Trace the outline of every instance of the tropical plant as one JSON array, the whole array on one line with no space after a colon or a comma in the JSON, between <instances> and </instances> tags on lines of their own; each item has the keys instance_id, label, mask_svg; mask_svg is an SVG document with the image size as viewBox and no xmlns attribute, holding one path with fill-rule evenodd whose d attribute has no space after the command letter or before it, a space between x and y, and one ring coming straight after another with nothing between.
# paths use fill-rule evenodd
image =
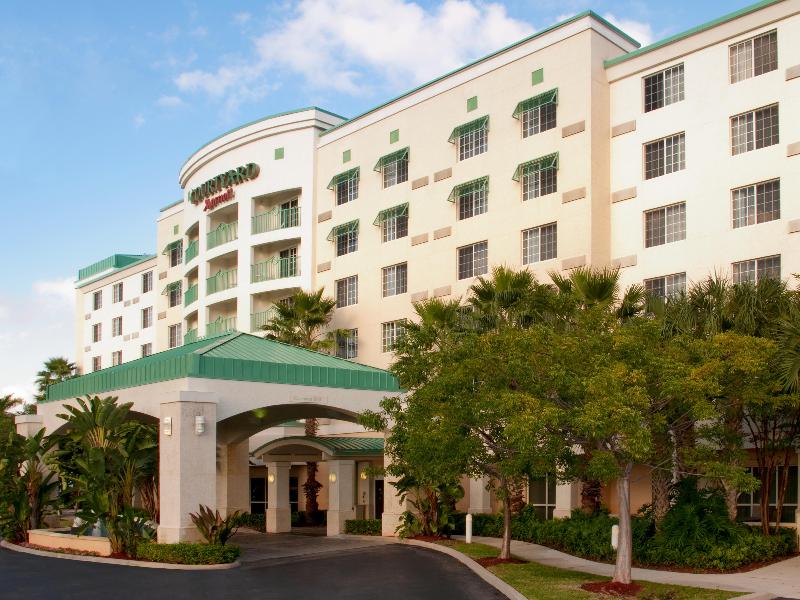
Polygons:
<instances>
[{"instance_id":1,"label":"tropical plant","mask_svg":"<svg viewBox=\"0 0 800 600\"><path fill-rule=\"evenodd\" d=\"M267 338L317 351L323 351L330 350L335 340L335 332L324 332L325 327L331 322L336 305L336 300L323 296L324 288L314 292L297 291L285 301L275 304L275 316L262 326Z\"/></svg>"},{"instance_id":2,"label":"tropical plant","mask_svg":"<svg viewBox=\"0 0 800 600\"><path fill-rule=\"evenodd\" d=\"M77 373L77 366L64 357L52 357L45 361L44 368L37 373L36 379L37 393L35 397L36 402L43 402L46 398L46 391L48 386L75 377Z\"/></svg>"},{"instance_id":3,"label":"tropical plant","mask_svg":"<svg viewBox=\"0 0 800 600\"><path fill-rule=\"evenodd\" d=\"M227 541L237 532L242 520L242 511L235 511L223 518L218 510L213 511L208 507L200 504L197 513L190 513L190 517L201 535L208 544L224 546Z\"/></svg>"}]
</instances>

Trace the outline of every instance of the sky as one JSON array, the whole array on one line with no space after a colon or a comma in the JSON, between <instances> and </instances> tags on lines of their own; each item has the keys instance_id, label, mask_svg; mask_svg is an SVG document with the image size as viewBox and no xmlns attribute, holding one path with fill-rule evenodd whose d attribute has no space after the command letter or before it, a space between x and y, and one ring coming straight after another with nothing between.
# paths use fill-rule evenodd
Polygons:
<instances>
[{"instance_id":1,"label":"sky","mask_svg":"<svg viewBox=\"0 0 800 600\"><path fill-rule=\"evenodd\" d=\"M182 197L177 178L179 167L197 148L226 130L277 112L313 105L351 117L404 91L586 9L592 9L646 45L748 5L753 0L597 0L593 2L578 0L303 0L296 2L219 1L123 2L1 0L0 9L0 210L0 258L5 275L0 280L0 394L13 393L30 400L36 371L49 356L74 357L74 280L78 269L114 253L155 253L155 222L159 209Z\"/></svg>"}]
</instances>

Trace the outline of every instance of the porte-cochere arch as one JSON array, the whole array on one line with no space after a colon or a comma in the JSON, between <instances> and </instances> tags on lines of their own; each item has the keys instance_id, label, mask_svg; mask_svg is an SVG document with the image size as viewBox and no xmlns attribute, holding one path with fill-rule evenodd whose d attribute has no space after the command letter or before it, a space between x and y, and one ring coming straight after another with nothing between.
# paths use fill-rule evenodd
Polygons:
<instances>
[{"instance_id":1,"label":"porte-cochere arch","mask_svg":"<svg viewBox=\"0 0 800 600\"><path fill-rule=\"evenodd\" d=\"M224 511L249 508L247 475L249 456L248 440L253 434L290 419L321 417L354 422L358 414L368 409L376 410L384 396L402 393L394 376L385 371L247 334L234 333L191 343L51 386L29 430L44 426L49 434L64 424L56 415L64 412L64 405L86 395L117 396L120 402L132 402L134 412L159 420L160 506L159 541L170 542L196 539L197 533L189 516L201 504ZM383 516L385 532L393 532L402 510L392 491L387 490Z\"/></svg>"}]
</instances>

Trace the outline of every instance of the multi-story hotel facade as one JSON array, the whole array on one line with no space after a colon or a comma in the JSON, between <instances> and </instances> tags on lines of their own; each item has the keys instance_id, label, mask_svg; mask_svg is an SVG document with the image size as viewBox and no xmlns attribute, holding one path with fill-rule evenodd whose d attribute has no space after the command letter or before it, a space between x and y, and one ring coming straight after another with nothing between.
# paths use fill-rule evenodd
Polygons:
<instances>
[{"instance_id":1,"label":"multi-story hotel facade","mask_svg":"<svg viewBox=\"0 0 800 600\"><path fill-rule=\"evenodd\" d=\"M116 255L81 270L77 285L77 362L83 374L230 331L258 333L276 305L297 290L324 290L338 302L331 327L351 332L336 343L336 356L383 369L392 362L391 346L406 320L414 318L413 302L429 298L463 298L474 280L498 265L530 269L540 281L581 266L619 267L623 285L641 284L653 294L671 295L715 272L741 282L767 276L788 279L800 270L800 40L800 0L767 0L644 48L592 11L581 14L439 78L349 120L314 107L268 117L224 134L195 151L178 171L184 198L162 210L158 218L158 246L154 255ZM547 514L565 515L577 503L575 488L543 482L530 496ZM487 510L492 502L482 484L475 484L465 500L471 510ZM646 484L634 490L633 507L648 501ZM330 430L343 435L341 423Z\"/></svg>"}]
</instances>

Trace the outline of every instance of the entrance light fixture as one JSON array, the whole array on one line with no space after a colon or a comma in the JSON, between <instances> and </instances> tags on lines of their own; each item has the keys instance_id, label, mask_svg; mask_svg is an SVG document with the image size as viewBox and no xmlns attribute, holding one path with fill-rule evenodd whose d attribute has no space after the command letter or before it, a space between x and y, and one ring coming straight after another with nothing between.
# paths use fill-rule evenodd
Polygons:
<instances>
[{"instance_id":1,"label":"entrance light fixture","mask_svg":"<svg viewBox=\"0 0 800 600\"><path fill-rule=\"evenodd\" d=\"M169 436L173 435L172 434L172 418L168 416L163 418L163 431L164 435Z\"/></svg>"},{"instance_id":2,"label":"entrance light fixture","mask_svg":"<svg viewBox=\"0 0 800 600\"><path fill-rule=\"evenodd\" d=\"M206 424L205 418L202 414L195 417L195 431L198 436L204 433Z\"/></svg>"},{"instance_id":3,"label":"entrance light fixture","mask_svg":"<svg viewBox=\"0 0 800 600\"><path fill-rule=\"evenodd\" d=\"M271 473L270 473L267 478L269 483L274 483L275 479L275 475Z\"/></svg>"},{"instance_id":4,"label":"entrance light fixture","mask_svg":"<svg viewBox=\"0 0 800 600\"><path fill-rule=\"evenodd\" d=\"M330 473L328 478L329 478L330 483L335 483L337 479L336 473Z\"/></svg>"}]
</instances>

